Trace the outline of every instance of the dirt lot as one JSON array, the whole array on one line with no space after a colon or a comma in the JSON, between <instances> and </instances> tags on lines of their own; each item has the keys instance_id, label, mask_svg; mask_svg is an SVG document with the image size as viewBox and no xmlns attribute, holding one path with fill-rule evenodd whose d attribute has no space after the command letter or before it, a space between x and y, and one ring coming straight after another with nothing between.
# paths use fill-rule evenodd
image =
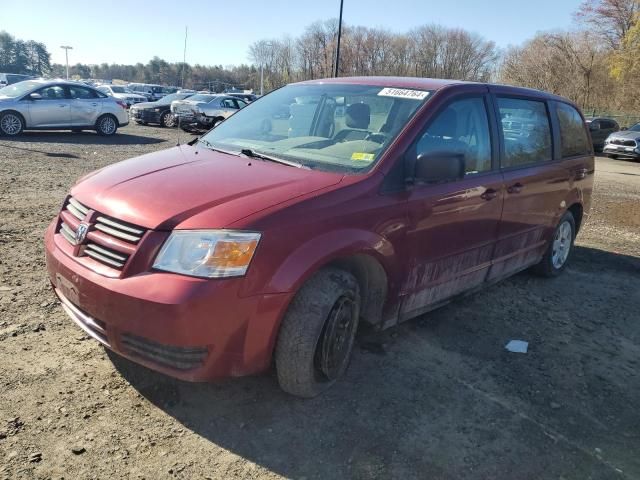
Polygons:
<instances>
[{"instance_id":1,"label":"dirt lot","mask_svg":"<svg viewBox=\"0 0 640 480\"><path fill-rule=\"evenodd\" d=\"M168 147L176 142L177 131L131 125L109 140L90 133L31 133L17 140L0 140L0 478L133 479L275 478L572 479L640 478L640 164L598 158L594 210L581 235L571 264L563 277L549 281L523 273L492 288L386 332L362 335L346 380L318 399L304 401L284 395L278 388L273 374L212 384L186 384L166 378L110 354L68 320L50 290L45 274L42 234L74 180L93 169L139 154ZM503 347L510 338L530 341L529 354L509 354Z\"/></svg>"}]
</instances>

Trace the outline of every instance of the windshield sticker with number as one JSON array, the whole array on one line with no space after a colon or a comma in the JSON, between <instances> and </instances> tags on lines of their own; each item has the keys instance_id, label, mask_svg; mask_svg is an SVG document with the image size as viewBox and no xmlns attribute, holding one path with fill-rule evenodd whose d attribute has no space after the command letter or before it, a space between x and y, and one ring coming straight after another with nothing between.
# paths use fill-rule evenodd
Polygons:
<instances>
[{"instance_id":1,"label":"windshield sticker with number","mask_svg":"<svg viewBox=\"0 0 640 480\"><path fill-rule=\"evenodd\" d=\"M429 91L423 91L407 89L389 88L383 88L378 94L378 96L384 96L391 97L412 99L419 100L423 100L429 95Z\"/></svg>"}]
</instances>

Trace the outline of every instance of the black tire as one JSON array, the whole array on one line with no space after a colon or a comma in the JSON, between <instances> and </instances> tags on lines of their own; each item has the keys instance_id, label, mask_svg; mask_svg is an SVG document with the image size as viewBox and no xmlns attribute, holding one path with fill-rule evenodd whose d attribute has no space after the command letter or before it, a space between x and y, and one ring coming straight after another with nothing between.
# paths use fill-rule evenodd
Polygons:
<instances>
[{"instance_id":1,"label":"black tire","mask_svg":"<svg viewBox=\"0 0 640 480\"><path fill-rule=\"evenodd\" d=\"M284 391L297 396L311 398L330 388L344 372L349 364L360 313L360 294L357 280L348 272L334 268L325 268L316 274L304 284L295 296L281 324L275 351L275 363L279 384Z\"/></svg>"},{"instance_id":2,"label":"black tire","mask_svg":"<svg viewBox=\"0 0 640 480\"><path fill-rule=\"evenodd\" d=\"M617 159L618 157L618 155L612 154L608 154L607 156L612 159Z\"/></svg>"},{"instance_id":3,"label":"black tire","mask_svg":"<svg viewBox=\"0 0 640 480\"><path fill-rule=\"evenodd\" d=\"M116 117L110 114L107 114L100 116L96 122L95 128L97 133L102 136L111 136L115 134L118 128L118 121Z\"/></svg>"},{"instance_id":4,"label":"black tire","mask_svg":"<svg viewBox=\"0 0 640 480\"><path fill-rule=\"evenodd\" d=\"M562 273L568 263L573 250L576 233L576 228L574 215L568 210L561 218L557 225L546 251L541 261L531 269L537 274L546 277L556 277ZM556 241L559 237L561 230L566 223L570 228L570 241L564 243L567 249L566 254L563 261L559 264L555 261L556 248L557 246Z\"/></svg>"},{"instance_id":5,"label":"black tire","mask_svg":"<svg viewBox=\"0 0 640 480\"><path fill-rule=\"evenodd\" d=\"M23 131L25 126L25 122L23 117L18 112L12 111L8 111L0 114L0 135L9 136L15 136L20 135Z\"/></svg>"},{"instance_id":6,"label":"black tire","mask_svg":"<svg viewBox=\"0 0 640 480\"><path fill-rule=\"evenodd\" d=\"M163 113L160 117L160 127L165 127L170 128L174 126L175 126L175 121L170 111L168 111Z\"/></svg>"}]
</instances>

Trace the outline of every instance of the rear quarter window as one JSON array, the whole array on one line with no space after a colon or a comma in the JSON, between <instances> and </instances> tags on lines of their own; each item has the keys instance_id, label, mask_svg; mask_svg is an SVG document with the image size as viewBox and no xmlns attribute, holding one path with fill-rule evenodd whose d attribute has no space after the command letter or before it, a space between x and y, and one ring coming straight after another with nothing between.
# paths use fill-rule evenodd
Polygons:
<instances>
[{"instance_id":1,"label":"rear quarter window","mask_svg":"<svg viewBox=\"0 0 640 480\"><path fill-rule=\"evenodd\" d=\"M556 102L555 109L560 131L560 140L561 154L563 158L581 155L586 155L590 153L590 145L582 118L575 108L567 104Z\"/></svg>"}]
</instances>

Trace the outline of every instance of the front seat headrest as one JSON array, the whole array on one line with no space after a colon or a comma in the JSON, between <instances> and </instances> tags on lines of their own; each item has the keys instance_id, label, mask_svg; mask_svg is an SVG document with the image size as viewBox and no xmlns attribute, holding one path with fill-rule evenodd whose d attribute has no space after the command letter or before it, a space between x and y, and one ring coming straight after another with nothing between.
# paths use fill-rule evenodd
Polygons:
<instances>
[{"instance_id":1,"label":"front seat headrest","mask_svg":"<svg viewBox=\"0 0 640 480\"><path fill-rule=\"evenodd\" d=\"M363 103L356 103L348 106L345 113L346 117L346 125L351 128L363 129L367 129L369 127L370 119L370 105Z\"/></svg>"}]
</instances>

